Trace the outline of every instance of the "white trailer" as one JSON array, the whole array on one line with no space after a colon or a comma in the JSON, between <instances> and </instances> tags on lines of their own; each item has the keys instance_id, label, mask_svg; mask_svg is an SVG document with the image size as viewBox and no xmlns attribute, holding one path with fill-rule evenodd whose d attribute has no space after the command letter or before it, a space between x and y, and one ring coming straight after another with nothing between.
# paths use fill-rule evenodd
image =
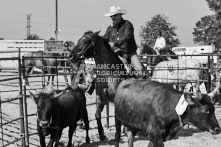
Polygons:
<instances>
[{"instance_id":1,"label":"white trailer","mask_svg":"<svg viewBox=\"0 0 221 147\"><path fill-rule=\"evenodd\" d=\"M180 56L180 58L186 58L199 59L202 63L206 64L208 61L208 57L204 54L211 54L215 51L215 47L212 45L201 45L203 46L199 46L185 47L186 46L180 47L176 47L172 48L172 50L175 54L180 55L189 55L187 56ZM214 63L217 63L218 58L217 56L213 56ZM191 55L203 55L201 56L189 56Z\"/></svg>"}]
</instances>

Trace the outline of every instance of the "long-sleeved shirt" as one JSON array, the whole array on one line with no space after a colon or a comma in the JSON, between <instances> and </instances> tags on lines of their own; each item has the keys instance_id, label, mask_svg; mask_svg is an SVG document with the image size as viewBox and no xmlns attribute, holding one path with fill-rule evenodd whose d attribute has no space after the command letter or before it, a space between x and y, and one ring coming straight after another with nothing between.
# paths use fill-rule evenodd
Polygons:
<instances>
[{"instance_id":1,"label":"long-sleeved shirt","mask_svg":"<svg viewBox=\"0 0 221 147\"><path fill-rule=\"evenodd\" d=\"M154 49L158 49L159 50L164 49L166 46L166 42L164 37L158 37L155 42Z\"/></svg>"},{"instance_id":2,"label":"long-sleeved shirt","mask_svg":"<svg viewBox=\"0 0 221 147\"><path fill-rule=\"evenodd\" d=\"M118 26L116 26L110 25L107 29L105 35L103 37L109 42L113 42L115 46L127 53L132 53L136 52L137 48L137 47L134 36L134 29L132 23L130 21L122 19L122 20Z\"/></svg>"}]
</instances>

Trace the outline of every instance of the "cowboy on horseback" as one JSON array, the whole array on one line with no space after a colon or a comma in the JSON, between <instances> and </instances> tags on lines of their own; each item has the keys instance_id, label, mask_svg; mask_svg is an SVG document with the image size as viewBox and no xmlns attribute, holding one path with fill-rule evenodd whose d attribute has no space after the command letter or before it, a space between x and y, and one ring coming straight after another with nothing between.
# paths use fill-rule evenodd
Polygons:
<instances>
[{"instance_id":1,"label":"cowboy on horseback","mask_svg":"<svg viewBox=\"0 0 221 147\"><path fill-rule=\"evenodd\" d=\"M127 20L124 20L122 16L123 15L127 13L127 11L122 9L118 6L111 6L109 12L104 15L107 16L111 18L113 22L113 24L109 26L108 27L104 36L103 37L104 39L108 41L110 45L114 52L118 54L120 59L122 60L124 64L131 63L133 67L136 71L137 72L136 75L138 77L142 77L143 67L140 61L139 60L137 53L136 54L137 47L134 36L134 28L131 22Z\"/></svg>"}]
</instances>

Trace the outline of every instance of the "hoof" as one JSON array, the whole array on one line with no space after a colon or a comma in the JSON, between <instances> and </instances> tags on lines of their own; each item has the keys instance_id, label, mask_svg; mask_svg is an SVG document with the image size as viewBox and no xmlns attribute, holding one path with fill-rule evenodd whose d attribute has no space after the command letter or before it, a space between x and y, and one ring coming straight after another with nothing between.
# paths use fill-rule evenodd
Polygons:
<instances>
[{"instance_id":1,"label":"hoof","mask_svg":"<svg viewBox=\"0 0 221 147\"><path fill-rule=\"evenodd\" d=\"M100 137L100 141L105 141L106 140L106 136L105 135L101 135Z\"/></svg>"}]
</instances>

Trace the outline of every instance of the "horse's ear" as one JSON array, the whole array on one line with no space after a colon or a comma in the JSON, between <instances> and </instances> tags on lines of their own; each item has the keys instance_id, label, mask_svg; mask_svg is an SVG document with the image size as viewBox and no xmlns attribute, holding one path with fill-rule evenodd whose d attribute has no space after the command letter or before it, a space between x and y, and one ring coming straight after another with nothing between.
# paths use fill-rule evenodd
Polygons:
<instances>
[{"instance_id":1,"label":"horse's ear","mask_svg":"<svg viewBox=\"0 0 221 147\"><path fill-rule=\"evenodd\" d=\"M98 35L99 35L99 34L101 30L99 31L98 31L93 34Z\"/></svg>"}]
</instances>

